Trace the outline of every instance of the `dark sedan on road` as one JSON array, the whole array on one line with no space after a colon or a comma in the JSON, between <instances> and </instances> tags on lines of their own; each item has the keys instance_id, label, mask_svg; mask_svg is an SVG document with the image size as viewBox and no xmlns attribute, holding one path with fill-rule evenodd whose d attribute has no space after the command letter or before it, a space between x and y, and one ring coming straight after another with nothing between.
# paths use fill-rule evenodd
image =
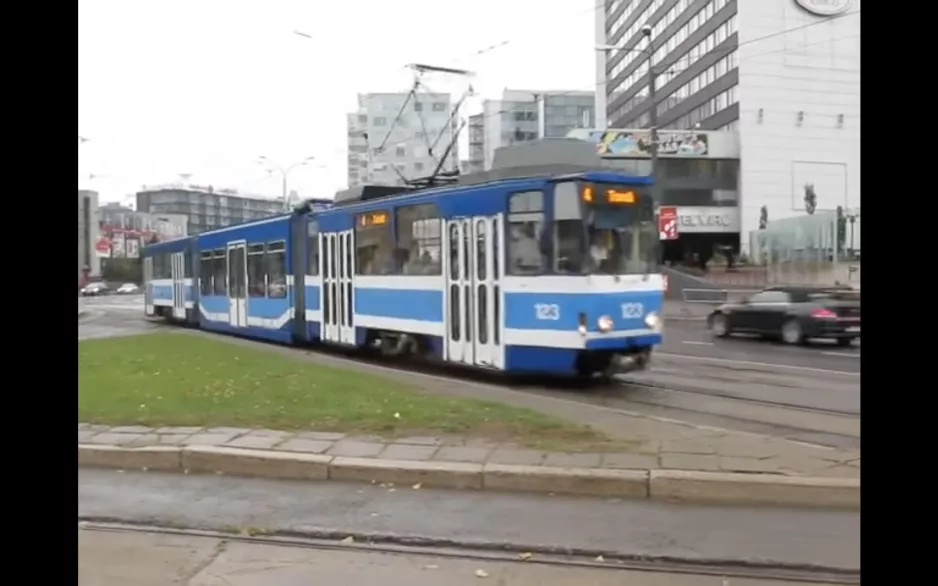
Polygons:
<instances>
[{"instance_id":1,"label":"dark sedan on road","mask_svg":"<svg viewBox=\"0 0 938 586\"><path fill-rule=\"evenodd\" d=\"M856 339L860 339L860 300L859 291L848 288L775 287L764 290L741 302L724 304L714 310L708 317L708 327L714 336L723 337L736 333L749 333L779 338L787 344L802 344L811 339L832 339L842 346L848 346Z\"/></svg>"}]
</instances>

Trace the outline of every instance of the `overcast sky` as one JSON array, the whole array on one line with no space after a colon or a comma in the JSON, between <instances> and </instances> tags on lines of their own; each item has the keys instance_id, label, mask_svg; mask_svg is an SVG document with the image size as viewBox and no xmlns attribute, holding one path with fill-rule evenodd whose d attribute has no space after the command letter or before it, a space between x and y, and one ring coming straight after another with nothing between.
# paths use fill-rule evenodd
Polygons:
<instances>
[{"instance_id":1,"label":"overcast sky","mask_svg":"<svg viewBox=\"0 0 938 586\"><path fill-rule=\"evenodd\" d=\"M176 181L180 173L190 173L192 182L275 196L280 192L279 177L269 177L256 160L262 154L284 165L314 155L316 165L290 173L290 187L305 197L330 197L345 184L345 114L356 109L355 93L408 90L413 78L404 65L415 62L470 69L477 74L472 83L482 98L497 98L503 88L594 90L594 0L416 0L336 2L305 0L79 0L79 134L91 140L79 147L79 187L99 190L102 201L121 201L143 185ZM433 77L431 90L459 93L467 86L464 80ZM469 55L505 41L511 42L480 55ZM477 100L468 114L482 109Z\"/></svg>"}]
</instances>

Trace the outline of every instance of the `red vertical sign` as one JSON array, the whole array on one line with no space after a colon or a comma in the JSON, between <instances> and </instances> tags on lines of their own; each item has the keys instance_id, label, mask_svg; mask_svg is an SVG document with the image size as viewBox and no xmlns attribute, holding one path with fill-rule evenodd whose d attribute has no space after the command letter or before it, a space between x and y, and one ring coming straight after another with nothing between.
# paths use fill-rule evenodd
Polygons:
<instances>
[{"instance_id":1,"label":"red vertical sign","mask_svg":"<svg viewBox=\"0 0 938 586\"><path fill-rule=\"evenodd\" d=\"M659 234L661 240L676 240L678 237L678 216L676 207L660 207L658 220Z\"/></svg>"}]
</instances>

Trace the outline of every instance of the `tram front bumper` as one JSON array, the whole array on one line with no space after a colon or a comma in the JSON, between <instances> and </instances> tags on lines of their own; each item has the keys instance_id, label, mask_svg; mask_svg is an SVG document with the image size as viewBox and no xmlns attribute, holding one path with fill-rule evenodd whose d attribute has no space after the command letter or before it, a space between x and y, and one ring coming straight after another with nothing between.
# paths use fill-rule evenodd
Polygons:
<instances>
[{"instance_id":1,"label":"tram front bumper","mask_svg":"<svg viewBox=\"0 0 938 586\"><path fill-rule=\"evenodd\" d=\"M611 357L606 373L608 375L623 374L647 369L651 359L651 354L650 350L627 354L616 354Z\"/></svg>"}]
</instances>

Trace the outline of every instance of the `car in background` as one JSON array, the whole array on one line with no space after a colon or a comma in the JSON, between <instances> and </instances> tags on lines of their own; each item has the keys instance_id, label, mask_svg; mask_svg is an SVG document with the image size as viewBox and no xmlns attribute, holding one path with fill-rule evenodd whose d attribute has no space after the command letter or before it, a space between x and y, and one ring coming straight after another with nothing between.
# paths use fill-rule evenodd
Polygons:
<instances>
[{"instance_id":1,"label":"car in background","mask_svg":"<svg viewBox=\"0 0 938 586\"><path fill-rule=\"evenodd\" d=\"M136 294L140 293L140 288L136 284L132 283L124 283L117 289L116 293L121 295L125 295Z\"/></svg>"},{"instance_id":2,"label":"car in background","mask_svg":"<svg viewBox=\"0 0 938 586\"><path fill-rule=\"evenodd\" d=\"M716 337L726 337L736 333L758 334L779 339L787 344L803 344L812 339L832 339L842 346L848 346L861 335L860 296L858 289L839 287L775 287L766 289L740 302L723 304L715 309L707 318L709 331Z\"/></svg>"},{"instance_id":3,"label":"car in background","mask_svg":"<svg viewBox=\"0 0 938 586\"><path fill-rule=\"evenodd\" d=\"M93 282L82 288L80 292L81 296L86 297L91 297L95 296L106 295L109 291L108 285L103 282Z\"/></svg>"}]
</instances>

